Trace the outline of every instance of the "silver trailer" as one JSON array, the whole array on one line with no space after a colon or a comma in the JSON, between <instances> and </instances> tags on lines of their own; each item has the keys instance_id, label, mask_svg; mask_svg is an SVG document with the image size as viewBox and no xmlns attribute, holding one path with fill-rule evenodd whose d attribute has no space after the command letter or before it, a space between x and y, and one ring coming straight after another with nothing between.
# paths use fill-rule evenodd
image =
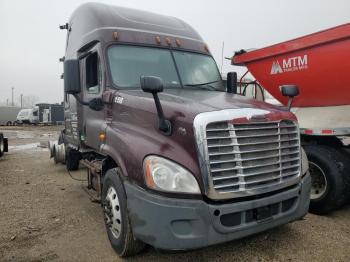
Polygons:
<instances>
[{"instance_id":1,"label":"silver trailer","mask_svg":"<svg viewBox=\"0 0 350 262\"><path fill-rule=\"evenodd\" d=\"M21 109L20 107L10 106L0 106L0 125L11 125L15 124L16 119L18 114Z\"/></svg>"}]
</instances>

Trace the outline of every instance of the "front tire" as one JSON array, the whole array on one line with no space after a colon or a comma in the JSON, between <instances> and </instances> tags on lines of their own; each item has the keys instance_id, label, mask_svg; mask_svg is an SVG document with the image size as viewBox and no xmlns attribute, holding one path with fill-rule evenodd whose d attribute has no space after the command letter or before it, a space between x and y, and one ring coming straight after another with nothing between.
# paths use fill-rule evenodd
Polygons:
<instances>
[{"instance_id":1,"label":"front tire","mask_svg":"<svg viewBox=\"0 0 350 262\"><path fill-rule=\"evenodd\" d=\"M316 214L326 214L344 205L349 195L349 180L348 176L350 173L348 162L348 160L343 152L338 149L329 146L321 145L311 145L309 146L304 146L309 161L310 173L312 181L310 199L310 205L309 212Z\"/></svg>"},{"instance_id":2,"label":"front tire","mask_svg":"<svg viewBox=\"0 0 350 262\"><path fill-rule=\"evenodd\" d=\"M114 168L107 171L104 180L102 192L103 209L108 237L113 248L120 257L126 257L134 255L142 251L145 246L145 244L134 238L130 221L127 209L127 199L123 184L120 176L122 176L121 172L118 168Z\"/></svg>"}]
</instances>

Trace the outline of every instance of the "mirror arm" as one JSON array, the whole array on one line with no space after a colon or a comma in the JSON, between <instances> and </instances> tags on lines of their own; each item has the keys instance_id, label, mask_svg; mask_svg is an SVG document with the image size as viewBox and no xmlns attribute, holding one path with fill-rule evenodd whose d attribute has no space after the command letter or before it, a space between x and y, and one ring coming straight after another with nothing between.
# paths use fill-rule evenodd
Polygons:
<instances>
[{"instance_id":1,"label":"mirror arm","mask_svg":"<svg viewBox=\"0 0 350 262\"><path fill-rule=\"evenodd\" d=\"M73 95L76 99L81 105L87 106L91 109L97 111L99 111L103 109L105 104L107 104L100 98L94 98L87 102L80 99L80 98L77 94L73 94Z\"/></svg>"},{"instance_id":2,"label":"mirror arm","mask_svg":"<svg viewBox=\"0 0 350 262\"><path fill-rule=\"evenodd\" d=\"M140 78L140 82L142 90L147 93L151 93L153 97L156 107L158 119L158 128L164 135L169 136L171 135L172 129L171 122L167 119L165 118L164 114L158 95L158 93L163 91L164 85L164 84L161 78L154 76L141 76Z\"/></svg>"},{"instance_id":3,"label":"mirror arm","mask_svg":"<svg viewBox=\"0 0 350 262\"><path fill-rule=\"evenodd\" d=\"M152 93L155 103L159 120L159 130L163 132L166 135L170 135L171 133L171 125L170 121L165 118L163 110L159 100L158 94L156 93Z\"/></svg>"},{"instance_id":4,"label":"mirror arm","mask_svg":"<svg viewBox=\"0 0 350 262\"><path fill-rule=\"evenodd\" d=\"M292 104L293 103L294 97L289 97L287 107L290 112Z\"/></svg>"},{"instance_id":5,"label":"mirror arm","mask_svg":"<svg viewBox=\"0 0 350 262\"><path fill-rule=\"evenodd\" d=\"M299 95L299 90L298 86L288 84L290 85L282 85L279 87L283 97L288 97L288 101L286 109L288 109L290 112L294 98L295 97Z\"/></svg>"},{"instance_id":6,"label":"mirror arm","mask_svg":"<svg viewBox=\"0 0 350 262\"><path fill-rule=\"evenodd\" d=\"M81 105L89 106L89 102L86 102L80 99L80 98L77 94L73 94L73 95L76 99Z\"/></svg>"}]
</instances>

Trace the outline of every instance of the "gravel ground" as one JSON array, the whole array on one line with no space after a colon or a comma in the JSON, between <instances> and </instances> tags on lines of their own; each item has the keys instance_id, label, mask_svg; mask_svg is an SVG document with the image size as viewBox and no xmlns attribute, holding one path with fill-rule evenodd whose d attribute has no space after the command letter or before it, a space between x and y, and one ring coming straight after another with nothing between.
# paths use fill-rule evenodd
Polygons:
<instances>
[{"instance_id":1,"label":"gravel ground","mask_svg":"<svg viewBox=\"0 0 350 262\"><path fill-rule=\"evenodd\" d=\"M64 165L54 165L53 161L49 159L48 149L39 146L49 139L55 139L58 134L59 127L0 127L0 131L9 137L10 152L0 159L0 261L120 261L110 245L105 231L102 213L99 205L91 202L83 189L83 183L73 180L67 175ZM199 250L179 253L161 253L150 247L136 257L127 259L127 261L261 261L350 261L350 206L346 206L341 210L335 212L328 216L317 216L309 214L302 220L247 238ZM84 178L85 170L80 170L72 174L77 177Z\"/></svg>"}]
</instances>

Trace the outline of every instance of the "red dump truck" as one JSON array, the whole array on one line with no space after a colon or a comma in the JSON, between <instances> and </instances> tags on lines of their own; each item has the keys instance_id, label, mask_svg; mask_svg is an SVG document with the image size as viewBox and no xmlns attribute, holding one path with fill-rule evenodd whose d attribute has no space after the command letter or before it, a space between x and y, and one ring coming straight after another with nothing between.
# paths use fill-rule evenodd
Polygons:
<instances>
[{"instance_id":1,"label":"red dump truck","mask_svg":"<svg viewBox=\"0 0 350 262\"><path fill-rule=\"evenodd\" d=\"M324 214L343 205L349 199L350 189L350 157L349 153L350 131L350 79L347 75L350 71L350 23L263 48L247 52L243 50L236 52L232 59L232 65L246 66L255 79L254 84L258 91L262 89L266 90L281 103L286 105L288 101L285 97L281 96L279 86L287 84L297 85L301 93L293 100L292 111L297 115L301 132L302 144L308 156L312 183L310 211L319 214ZM241 83L241 92L245 92L245 86Z\"/></svg>"}]
</instances>

